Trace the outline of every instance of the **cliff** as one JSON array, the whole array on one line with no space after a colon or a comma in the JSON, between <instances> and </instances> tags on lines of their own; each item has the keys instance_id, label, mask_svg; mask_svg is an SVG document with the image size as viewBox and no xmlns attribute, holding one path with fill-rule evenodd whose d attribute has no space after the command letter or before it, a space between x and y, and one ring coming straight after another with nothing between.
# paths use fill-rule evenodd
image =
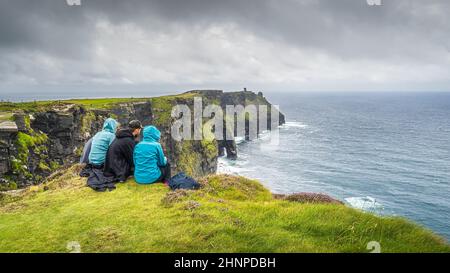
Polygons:
<instances>
[{"instance_id":1,"label":"cliff","mask_svg":"<svg viewBox=\"0 0 450 273\"><path fill-rule=\"evenodd\" d=\"M124 124L133 119L139 119L145 125L155 125L162 133L161 143L169 159L172 163L173 172L184 171L192 176L199 177L216 172L217 167L217 157L224 154L225 149L229 157L237 156L234 140L223 141L207 140L175 141L170 135L171 126L175 119L171 115L172 106L183 104L193 107L195 97L201 97L203 101L203 108L211 104L218 104L225 110L225 105L265 105L270 109L271 105L261 93L257 94L251 91L229 92L224 92L220 90L194 90L182 94L150 98L95 99L33 102L23 103L0 103L0 161L0 190L13 189L41 183L49 175L63 166L69 166L78 160L85 142L101 129L104 120L109 117L117 119L120 123ZM279 124L284 124L284 115L279 112ZM270 130L271 119L269 115L268 122Z\"/></svg>"}]
</instances>

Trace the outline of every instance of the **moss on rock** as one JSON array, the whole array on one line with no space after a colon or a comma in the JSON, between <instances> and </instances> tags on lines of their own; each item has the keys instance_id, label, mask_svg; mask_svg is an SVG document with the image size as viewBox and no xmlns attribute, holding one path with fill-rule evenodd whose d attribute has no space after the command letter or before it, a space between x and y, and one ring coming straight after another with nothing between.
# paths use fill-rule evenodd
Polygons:
<instances>
[{"instance_id":1,"label":"moss on rock","mask_svg":"<svg viewBox=\"0 0 450 273\"><path fill-rule=\"evenodd\" d=\"M16 183L12 181L8 181L4 183L0 183L0 191L5 191L16 190L18 188Z\"/></svg>"},{"instance_id":2,"label":"moss on rock","mask_svg":"<svg viewBox=\"0 0 450 273\"><path fill-rule=\"evenodd\" d=\"M11 168L14 175L19 176L23 176L28 179L34 178L35 182L40 182L42 180L42 176L35 176L31 169L30 171L31 155L37 155L40 159L37 163L36 169L45 172L50 172L51 168L47 164L45 160L49 160L46 154L48 151L48 145L47 147L48 138L46 134L42 133L37 133L30 127L27 133L23 132L19 132L16 139L15 144L17 151L17 157L11 157Z\"/></svg>"}]
</instances>

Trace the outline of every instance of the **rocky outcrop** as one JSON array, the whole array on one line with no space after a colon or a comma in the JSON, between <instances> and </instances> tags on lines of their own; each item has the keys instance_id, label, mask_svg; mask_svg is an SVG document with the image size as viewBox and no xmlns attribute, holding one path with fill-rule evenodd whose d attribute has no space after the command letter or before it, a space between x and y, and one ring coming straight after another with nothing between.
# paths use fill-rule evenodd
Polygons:
<instances>
[{"instance_id":1,"label":"rocky outcrop","mask_svg":"<svg viewBox=\"0 0 450 273\"><path fill-rule=\"evenodd\" d=\"M257 114L256 119L259 119L259 110L261 105L266 106L267 108L267 126L266 130L271 130L273 126L278 126L285 123L285 117L281 112L277 111L278 115L278 122L276 125L271 119L271 114L272 104L264 97L262 92L254 93L255 92L244 90L246 91L224 92L221 90L194 90L186 92L188 94L196 94L200 95L209 103L219 103L225 115L227 105L236 106L240 105L244 107L251 105L256 106ZM225 139L218 142L219 152L219 156L227 155L230 158L237 158L237 153L236 144L234 140ZM235 119L233 128L234 128L233 136L243 137L247 140L250 140L249 126L249 122L246 118L245 131L242 136L237 130L237 119ZM258 122L257 124L257 134L261 134L264 129L260 127ZM225 120L224 123L224 137L227 130Z\"/></svg>"},{"instance_id":2,"label":"rocky outcrop","mask_svg":"<svg viewBox=\"0 0 450 273\"><path fill-rule=\"evenodd\" d=\"M0 174L8 172L11 168L11 164L10 160L11 152L14 148L14 140L18 132L17 124L9 120L4 122L0 123ZM4 188L7 189L16 188L17 185L10 181L4 178L0 178L0 190Z\"/></svg>"},{"instance_id":3,"label":"rocky outcrop","mask_svg":"<svg viewBox=\"0 0 450 273\"><path fill-rule=\"evenodd\" d=\"M274 199L284 200L292 202L304 203L323 204L337 204L341 205L345 204L343 202L332 197L328 195L319 193L296 193L292 194L273 194Z\"/></svg>"},{"instance_id":4,"label":"rocky outcrop","mask_svg":"<svg viewBox=\"0 0 450 273\"><path fill-rule=\"evenodd\" d=\"M171 126L175 119L171 117L172 107L178 104L184 104L193 107L195 97L202 96L204 108L210 103L218 104L225 110L226 105L246 105L251 104L272 106L262 95L247 91L243 92L225 92L218 90L196 90L173 96L168 96L138 100L134 99L111 103L106 106L98 106L94 103L74 103L70 101L65 102L49 103L38 109L22 109L17 104L13 120L0 126L0 182L3 186L16 184L20 187L39 183L61 166L70 165L78 160L85 142L102 128L103 122L108 117L116 118L121 124L125 124L134 119L138 119L145 125L155 125L162 131L161 143L170 161L174 173L182 170L191 175L199 177L217 171L217 156L226 155L232 158L237 156L235 140L218 141L201 140L176 141L171 136ZM280 112L279 124L284 124L284 117Z\"/></svg>"}]
</instances>

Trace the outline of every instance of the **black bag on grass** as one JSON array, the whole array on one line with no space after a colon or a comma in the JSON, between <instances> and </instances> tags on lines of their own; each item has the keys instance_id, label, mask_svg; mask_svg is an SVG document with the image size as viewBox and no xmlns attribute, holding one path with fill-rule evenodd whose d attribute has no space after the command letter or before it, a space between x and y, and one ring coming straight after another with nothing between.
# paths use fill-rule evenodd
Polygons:
<instances>
[{"instance_id":1,"label":"black bag on grass","mask_svg":"<svg viewBox=\"0 0 450 273\"><path fill-rule=\"evenodd\" d=\"M171 190L182 189L187 189L191 190L198 189L200 188L200 184L195 180L191 177L187 176L184 172L180 172L174 176L169 179L168 183Z\"/></svg>"}]
</instances>

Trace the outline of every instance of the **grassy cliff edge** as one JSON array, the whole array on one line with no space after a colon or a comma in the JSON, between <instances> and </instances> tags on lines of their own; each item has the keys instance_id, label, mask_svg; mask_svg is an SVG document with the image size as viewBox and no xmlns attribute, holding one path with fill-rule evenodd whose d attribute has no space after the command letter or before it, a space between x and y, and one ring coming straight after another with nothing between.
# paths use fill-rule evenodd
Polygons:
<instances>
[{"instance_id":1,"label":"grassy cliff edge","mask_svg":"<svg viewBox=\"0 0 450 273\"><path fill-rule=\"evenodd\" d=\"M57 173L44 184L13 193L2 193L0 203L0 252L69 252L68 245L72 241L80 245L82 252L369 252L366 245L372 240L380 243L382 252L450 252L450 247L444 240L425 229L400 218L380 217L338 204L301 203L276 198L258 182L242 177L223 175L211 175L201 179L202 187L199 191L171 191L162 184L144 186L138 185L131 179L112 192L100 193L95 192L85 186L85 179L78 177L79 166Z\"/></svg>"}]
</instances>

